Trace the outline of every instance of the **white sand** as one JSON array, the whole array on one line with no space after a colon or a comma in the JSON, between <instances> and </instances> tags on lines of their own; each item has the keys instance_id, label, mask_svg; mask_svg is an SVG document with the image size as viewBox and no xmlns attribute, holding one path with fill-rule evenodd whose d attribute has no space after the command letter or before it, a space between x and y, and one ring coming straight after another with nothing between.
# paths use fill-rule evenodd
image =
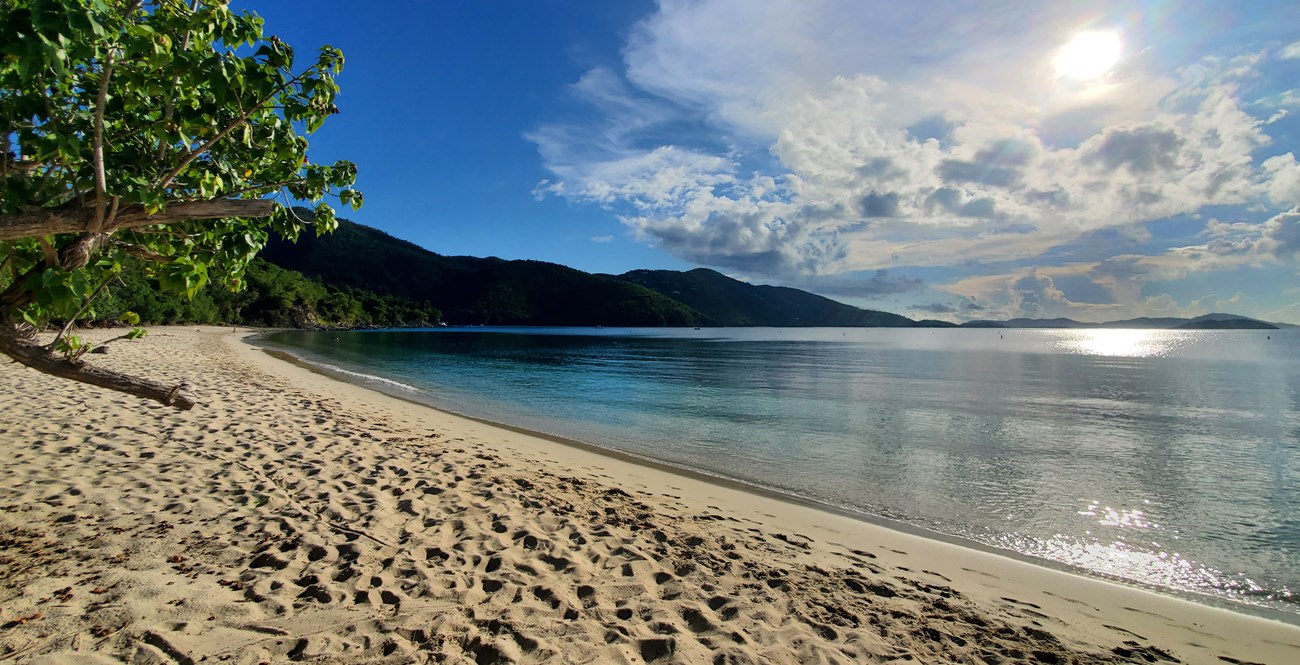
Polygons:
<instances>
[{"instance_id":1,"label":"white sand","mask_svg":"<svg viewBox=\"0 0 1300 665\"><path fill-rule=\"evenodd\" d=\"M1300 663L1300 629L919 537L423 408L311 373L239 342L229 329L159 328L142 342L120 343L95 362L167 380L187 379L202 405L190 413L50 377L10 364L0 366L0 448L7 470L0 482L0 660L40 662L625 662L744 663L755 662L1092 662Z\"/></svg>"}]
</instances>

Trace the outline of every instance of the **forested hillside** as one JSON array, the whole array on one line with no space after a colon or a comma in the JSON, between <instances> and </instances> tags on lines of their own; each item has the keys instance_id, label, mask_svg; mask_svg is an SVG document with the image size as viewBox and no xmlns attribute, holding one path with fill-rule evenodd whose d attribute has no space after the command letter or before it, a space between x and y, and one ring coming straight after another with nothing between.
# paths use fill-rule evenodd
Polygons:
<instances>
[{"instance_id":1,"label":"forested hillside","mask_svg":"<svg viewBox=\"0 0 1300 665\"><path fill-rule=\"evenodd\" d=\"M703 268L687 272L635 271L620 276L596 275L545 262L440 255L366 226L340 219L338 230L320 238L306 233L295 243L274 239L262 254L268 261L332 284L396 294L419 301L427 300L440 309L449 324L528 325L688 326L705 325L748 326L916 326L914 321L898 315L857 308L793 288L751 285Z\"/></svg>"},{"instance_id":2,"label":"forested hillside","mask_svg":"<svg viewBox=\"0 0 1300 665\"><path fill-rule=\"evenodd\" d=\"M246 288L236 293L211 283L189 298L180 293L160 291L146 275L145 266L131 266L121 274L121 283L111 285L96 301L93 307L94 320L103 323L121 321L127 311L137 312L144 324L234 324L281 327L354 326L418 326L437 325L440 321L440 312L430 304L391 294L382 294L346 286L329 285L259 259L250 264L245 275Z\"/></svg>"},{"instance_id":3,"label":"forested hillside","mask_svg":"<svg viewBox=\"0 0 1300 665\"><path fill-rule=\"evenodd\" d=\"M913 327L918 323L912 320L892 313L861 309L793 288L748 284L725 276L713 270L701 268L685 272L658 270L638 270L619 275L619 279L642 285L679 301L705 314L718 325L735 326L785 326Z\"/></svg>"},{"instance_id":4,"label":"forested hillside","mask_svg":"<svg viewBox=\"0 0 1300 665\"><path fill-rule=\"evenodd\" d=\"M691 326L709 323L705 316L676 301L644 287L605 276L593 275L560 265L536 261L507 261L495 258L445 257L364 225L342 220L333 234L317 237L306 233L295 243L273 239L262 255L269 261L318 279L327 284L398 295L414 300L428 301L441 310L447 323L455 325L597 325L620 326Z\"/></svg>"},{"instance_id":5,"label":"forested hillside","mask_svg":"<svg viewBox=\"0 0 1300 665\"><path fill-rule=\"evenodd\" d=\"M857 308L793 288L750 285L705 268L685 272L637 270L618 276L589 274L569 267L538 261L441 255L373 228L340 219L337 230L328 235L302 234L296 243L274 237L246 272L247 289L236 294L210 284L190 299L157 291L144 276L144 269L124 271L125 279L96 305L99 320L113 320L127 310L138 312L145 323L234 323L283 327L473 325L664 326L800 326L911 327L919 324L899 315Z\"/></svg>"}]
</instances>

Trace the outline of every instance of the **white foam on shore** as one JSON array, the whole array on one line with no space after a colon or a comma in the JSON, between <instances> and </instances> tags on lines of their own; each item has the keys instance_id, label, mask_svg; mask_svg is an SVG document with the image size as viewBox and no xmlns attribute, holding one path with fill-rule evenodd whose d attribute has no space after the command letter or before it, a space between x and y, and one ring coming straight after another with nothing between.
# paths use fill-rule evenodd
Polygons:
<instances>
[{"instance_id":1,"label":"white foam on shore","mask_svg":"<svg viewBox=\"0 0 1300 665\"><path fill-rule=\"evenodd\" d=\"M420 394L426 394L426 392L414 386L380 376L352 371L330 364L311 360L296 354L292 354L295 359L301 362L331 373L335 373L358 379L365 382L382 384L392 386L410 392Z\"/></svg>"}]
</instances>

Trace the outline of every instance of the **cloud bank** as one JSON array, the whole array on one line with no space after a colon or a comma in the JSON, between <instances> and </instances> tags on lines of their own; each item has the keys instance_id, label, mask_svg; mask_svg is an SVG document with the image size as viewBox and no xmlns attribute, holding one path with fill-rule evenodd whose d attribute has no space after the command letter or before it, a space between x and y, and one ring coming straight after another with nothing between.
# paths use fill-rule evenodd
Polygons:
<instances>
[{"instance_id":1,"label":"cloud bank","mask_svg":"<svg viewBox=\"0 0 1300 665\"><path fill-rule=\"evenodd\" d=\"M538 186L537 194L605 206L638 238L686 261L724 269L740 276L792 284L827 284L822 292L850 291L835 277L858 278L866 293L900 293L881 286L878 271L977 264L1026 266L1000 275L999 306L1026 316L1071 309L1072 302L1035 263L1050 252L1112 232L1141 236L1143 223L1185 216L1199 227L1199 213L1214 205L1280 213L1300 203L1300 169L1291 146L1275 142L1289 91L1272 86L1270 71L1295 65L1297 42L1264 48L1234 43L1223 53L1202 53L1186 47L1195 25L1166 25L1127 4L1084 10L1049 4L1027 9L1022 2L905 7L845 0L809 0L755 3L742 0L662 1L656 12L635 26L624 49L622 69L592 69L568 90L587 114L542 126L530 134L552 176ZM1295 222L1281 214L1214 237L1199 250L1172 246L1131 264L1196 269L1255 261L1294 261ZM1102 78L1080 82L1053 71L1052 58L1071 35L1085 29L1115 30L1126 44L1120 62ZM1141 272L1123 277L1116 271L1125 261L1111 257L1075 271L1128 304L1140 303ZM993 298L986 281L956 279L944 291L971 298ZM963 301L942 305L955 314L971 310ZM1198 21L1204 12L1186 11L1184 21Z\"/></svg>"}]
</instances>

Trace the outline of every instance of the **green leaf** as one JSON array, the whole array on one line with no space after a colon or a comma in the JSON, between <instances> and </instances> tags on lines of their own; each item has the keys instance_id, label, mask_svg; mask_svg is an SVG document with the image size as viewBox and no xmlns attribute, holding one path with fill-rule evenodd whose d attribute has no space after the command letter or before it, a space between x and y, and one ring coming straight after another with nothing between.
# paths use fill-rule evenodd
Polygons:
<instances>
[{"instance_id":1,"label":"green leaf","mask_svg":"<svg viewBox=\"0 0 1300 665\"><path fill-rule=\"evenodd\" d=\"M67 358L72 358L80 354L76 353L84 347L84 341L78 336L68 336L58 340L54 347L54 350L63 354Z\"/></svg>"},{"instance_id":2,"label":"green leaf","mask_svg":"<svg viewBox=\"0 0 1300 665\"><path fill-rule=\"evenodd\" d=\"M166 290L181 293L189 297L193 297L195 293L207 283L207 267L205 263L195 261L189 256L179 258L172 262L161 267L159 271L159 284Z\"/></svg>"},{"instance_id":3,"label":"green leaf","mask_svg":"<svg viewBox=\"0 0 1300 665\"><path fill-rule=\"evenodd\" d=\"M205 220L120 231L78 271L38 270L0 315L38 327L90 313L133 325L159 316L139 291L129 301L126 281L147 282L150 288L194 298L208 281L241 288L246 268L273 229L291 238L312 225L319 234L336 228L335 210L324 202L327 195L339 193L339 206L359 207L363 195L354 189L355 167L343 161L328 167L311 163L305 134L319 128L334 112L343 53L332 46L321 47L319 59L304 59L301 69L293 70L294 48L275 37L264 36L262 18L245 11L231 11L224 0L203 0L191 11L189 1L135 3L103 0L0 0L0 118L5 119L8 152L48 164L66 164L71 168L0 178L0 215L22 210L89 205L69 193L94 191L95 101L107 54L117 56L103 118L107 192L122 209L157 214L179 203L228 196L257 198L288 188L297 201L316 204L314 220L295 220L281 208L271 219ZM50 246L43 249L35 238L17 239L3 245L13 255L5 273L22 274L41 263L47 250L60 251L74 238L70 235L42 238ZM197 154L193 151L242 117L247 119Z\"/></svg>"}]
</instances>

